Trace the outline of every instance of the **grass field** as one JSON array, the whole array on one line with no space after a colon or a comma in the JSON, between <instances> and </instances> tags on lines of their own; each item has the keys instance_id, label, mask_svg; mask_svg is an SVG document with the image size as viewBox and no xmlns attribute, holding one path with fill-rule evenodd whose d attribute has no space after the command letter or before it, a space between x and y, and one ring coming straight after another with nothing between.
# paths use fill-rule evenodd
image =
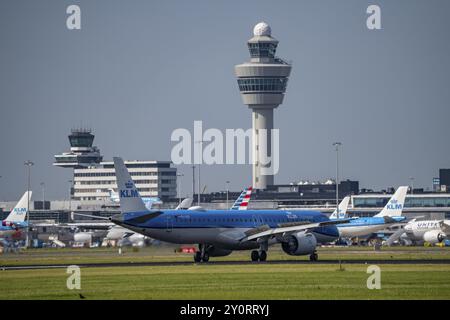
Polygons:
<instances>
[{"instance_id":1,"label":"grass field","mask_svg":"<svg viewBox=\"0 0 450 320\"><path fill-rule=\"evenodd\" d=\"M345 271L339 271L338 265L288 265L245 265L241 266L207 265L156 267L85 268L81 270L81 290L67 290L66 285L67 275L63 269L0 271L0 299L79 299L78 293L82 293L87 299L304 299L450 299L450 265L381 265L381 290L369 290L366 285L367 277L367 265L344 265Z\"/></svg>"},{"instance_id":2,"label":"grass field","mask_svg":"<svg viewBox=\"0 0 450 320\"><path fill-rule=\"evenodd\" d=\"M166 266L112 267L81 268L81 290L67 290L66 281L69 276L64 268L33 270L0 270L0 299L79 299L80 292L88 299L349 299L450 299L450 264L386 264L378 265L381 269L381 290L367 290L366 281L369 276L366 272L371 259L450 259L450 250L446 248L391 248L375 252L370 248L320 248L319 253L321 259L336 259L336 264L263 264L229 265L201 264ZM59 264L69 264L101 262L111 262L192 261L192 255L174 253L173 247L149 248L135 252L129 248L120 256L115 249L41 249L31 250L18 254L8 254L0 255L0 265ZM273 260L306 259L308 257L289 257L276 248L271 248L269 258ZM227 257L211 259L215 261L234 260L249 261L249 252L237 252ZM338 259L346 260L357 259L367 259L367 264L343 264L343 271L339 269Z\"/></svg>"},{"instance_id":3,"label":"grass field","mask_svg":"<svg viewBox=\"0 0 450 320\"><path fill-rule=\"evenodd\" d=\"M118 254L118 248L94 248L88 249L84 248L48 249L31 249L15 254L6 254L0 255L0 266L27 265L73 264L94 263L125 262L139 262L180 261L193 262L192 254L174 253L175 246L163 246L153 247L151 246L134 251L132 248L124 248L122 254ZM331 247L331 248L318 248L319 260L359 260L364 259L368 261L380 259L399 259L403 260L420 259L450 259L450 247L446 247L442 248L438 247L400 247L384 248L379 251L375 251L370 247ZM270 248L268 255L268 260L309 260L308 256L291 256L287 255L281 250L280 246L274 246ZM226 257L212 257L211 261L250 261L250 251L237 251Z\"/></svg>"}]
</instances>

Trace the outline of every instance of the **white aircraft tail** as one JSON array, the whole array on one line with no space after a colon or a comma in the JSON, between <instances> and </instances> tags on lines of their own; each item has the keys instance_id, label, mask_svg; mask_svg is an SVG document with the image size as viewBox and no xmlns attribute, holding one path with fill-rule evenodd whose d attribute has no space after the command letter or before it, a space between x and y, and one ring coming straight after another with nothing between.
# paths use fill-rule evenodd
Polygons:
<instances>
[{"instance_id":1,"label":"white aircraft tail","mask_svg":"<svg viewBox=\"0 0 450 320\"><path fill-rule=\"evenodd\" d=\"M377 217L383 217L387 216L391 217L396 216L401 216L404 205L405 200L408 189L408 186L400 186L393 195L388 202L381 212L374 216Z\"/></svg>"},{"instance_id":2,"label":"white aircraft tail","mask_svg":"<svg viewBox=\"0 0 450 320\"><path fill-rule=\"evenodd\" d=\"M189 208L190 207L191 207L193 200L192 198L186 198L174 209L177 210L184 210Z\"/></svg>"},{"instance_id":3,"label":"white aircraft tail","mask_svg":"<svg viewBox=\"0 0 450 320\"><path fill-rule=\"evenodd\" d=\"M339 211L339 216L336 208L334 211L330 216L329 218L333 220L336 219L342 219L347 217L347 211L350 198L351 197L347 196L339 203L338 207Z\"/></svg>"},{"instance_id":4,"label":"white aircraft tail","mask_svg":"<svg viewBox=\"0 0 450 320\"><path fill-rule=\"evenodd\" d=\"M12 210L5 220L5 221L12 222L24 222L26 217L26 215L29 209L28 206L28 196L31 200L32 192L33 191L26 191L22 197L16 205Z\"/></svg>"},{"instance_id":5,"label":"white aircraft tail","mask_svg":"<svg viewBox=\"0 0 450 320\"><path fill-rule=\"evenodd\" d=\"M120 205L122 213L143 212L148 212L147 208L142 200L138 191L124 163L122 159L118 157L113 158L115 168L118 190L120 201Z\"/></svg>"}]
</instances>

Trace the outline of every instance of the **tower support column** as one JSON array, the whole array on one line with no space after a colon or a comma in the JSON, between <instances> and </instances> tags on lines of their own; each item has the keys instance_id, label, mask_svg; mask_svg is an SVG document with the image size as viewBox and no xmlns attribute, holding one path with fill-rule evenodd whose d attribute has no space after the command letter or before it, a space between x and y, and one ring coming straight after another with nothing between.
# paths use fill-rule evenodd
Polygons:
<instances>
[{"instance_id":1,"label":"tower support column","mask_svg":"<svg viewBox=\"0 0 450 320\"><path fill-rule=\"evenodd\" d=\"M272 140L273 118L273 108L277 106L269 106L265 109L260 107L252 109L253 144L252 149L254 159L253 172L253 188L260 189L266 189L267 185L274 185L274 178L272 174L268 174L271 164L269 161L272 156Z\"/></svg>"}]
</instances>

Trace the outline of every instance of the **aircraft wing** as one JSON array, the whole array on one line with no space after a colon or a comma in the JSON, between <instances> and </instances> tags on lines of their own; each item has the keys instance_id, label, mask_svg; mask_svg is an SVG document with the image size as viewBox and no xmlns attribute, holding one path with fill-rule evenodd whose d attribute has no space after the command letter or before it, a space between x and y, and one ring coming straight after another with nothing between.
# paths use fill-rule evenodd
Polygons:
<instances>
[{"instance_id":1,"label":"aircraft wing","mask_svg":"<svg viewBox=\"0 0 450 320\"><path fill-rule=\"evenodd\" d=\"M109 222L96 222L90 223L86 222L80 223L82 222L78 223L34 223L30 226L35 227L48 227L67 228L71 229L73 228L94 229L108 229L116 224Z\"/></svg>"},{"instance_id":2,"label":"aircraft wing","mask_svg":"<svg viewBox=\"0 0 450 320\"><path fill-rule=\"evenodd\" d=\"M86 222L64 223L33 223L32 226L35 227L51 227L68 228L72 228L77 227L75 228L94 229L107 229L115 225L108 217L104 217L85 214L75 213L72 214L75 215L97 219L104 220L108 220L108 222Z\"/></svg>"},{"instance_id":3,"label":"aircraft wing","mask_svg":"<svg viewBox=\"0 0 450 320\"><path fill-rule=\"evenodd\" d=\"M405 230L401 228L395 232L386 240L385 245L390 246L397 240L405 233Z\"/></svg>"},{"instance_id":4,"label":"aircraft wing","mask_svg":"<svg viewBox=\"0 0 450 320\"><path fill-rule=\"evenodd\" d=\"M346 223L354 219L352 217L347 219L331 220L313 223L307 223L291 226L272 228L267 229L267 227L265 228L258 227L253 229L251 229L246 232L247 236L241 239L242 242L253 240L265 237L269 238L278 235L283 235L292 233L296 232L305 231L316 228L321 227Z\"/></svg>"}]
</instances>

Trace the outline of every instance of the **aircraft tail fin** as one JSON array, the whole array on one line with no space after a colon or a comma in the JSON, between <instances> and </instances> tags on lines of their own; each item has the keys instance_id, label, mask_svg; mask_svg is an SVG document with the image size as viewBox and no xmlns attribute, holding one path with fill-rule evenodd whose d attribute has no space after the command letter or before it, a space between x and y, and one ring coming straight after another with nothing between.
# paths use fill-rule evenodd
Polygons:
<instances>
[{"instance_id":1,"label":"aircraft tail fin","mask_svg":"<svg viewBox=\"0 0 450 320\"><path fill-rule=\"evenodd\" d=\"M230 210L247 210L248 206L249 201L250 203L250 199L252 192L252 187L247 187L249 188L244 189L240 195L234 203Z\"/></svg>"},{"instance_id":2,"label":"aircraft tail fin","mask_svg":"<svg viewBox=\"0 0 450 320\"><path fill-rule=\"evenodd\" d=\"M189 208L190 207L191 207L193 200L192 198L186 198L174 209L177 210L185 210Z\"/></svg>"},{"instance_id":3,"label":"aircraft tail fin","mask_svg":"<svg viewBox=\"0 0 450 320\"><path fill-rule=\"evenodd\" d=\"M119 197L118 192L115 192L114 189L110 188L108 190L110 200L113 202L119 202Z\"/></svg>"},{"instance_id":4,"label":"aircraft tail fin","mask_svg":"<svg viewBox=\"0 0 450 320\"><path fill-rule=\"evenodd\" d=\"M129 213L142 212L148 212L148 211L136 187L134 182L131 177L122 159L118 157L113 158L115 169L121 210L123 214Z\"/></svg>"},{"instance_id":5,"label":"aircraft tail fin","mask_svg":"<svg viewBox=\"0 0 450 320\"><path fill-rule=\"evenodd\" d=\"M376 217L380 217L391 216L389 217L397 216L401 216L404 205L405 200L408 189L408 186L400 186L393 195L388 202L381 212L374 216Z\"/></svg>"},{"instance_id":6,"label":"aircraft tail fin","mask_svg":"<svg viewBox=\"0 0 450 320\"><path fill-rule=\"evenodd\" d=\"M342 219L347 217L347 213L348 205L350 200L350 196L346 196L338 205L339 213L338 215L336 208L329 218L332 219Z\"/></svg>"},{"instance_id":7,"label":"aircraft tail fin","mask_svg":"<svg viewBox=\"0 0 450 320\"><path fill-rule=\"evenodd\" d=\"M33 191L26 191L14 208L12 210L5 220L5 221L12 222L24 222L26 217L26 215L29 209L28 206L28 196L31 200L32 192Z\"/></svg>"}]
</instances>

